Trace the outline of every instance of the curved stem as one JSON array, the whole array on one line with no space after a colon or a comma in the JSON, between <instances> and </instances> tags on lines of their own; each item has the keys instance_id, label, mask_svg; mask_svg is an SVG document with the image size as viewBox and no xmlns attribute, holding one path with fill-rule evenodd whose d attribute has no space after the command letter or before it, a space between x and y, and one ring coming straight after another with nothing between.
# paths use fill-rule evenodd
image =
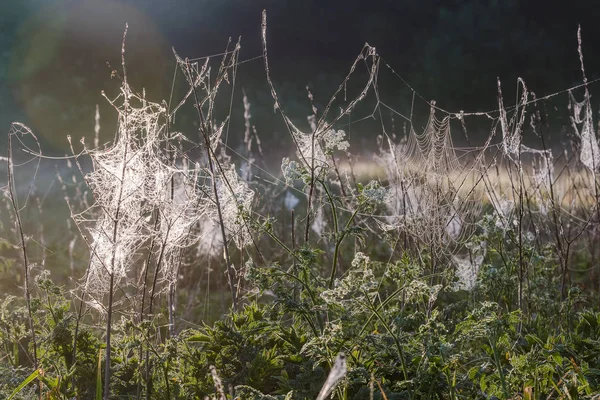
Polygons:
<instances>
[{"instance_id":1,"label":"curved stem","mask_svg":"<svg viewBox=\"0 0 600 400\"><path fill-rule=\"evenodd\" d=\"M334 258L331 272L328 287L330 290L333 286L333 285L337 268L337 260L341 243L348 233L348 229L350 225L358 214L358 207L352 215L346 224L343 231L341 232L340 236L336 241L334 252Z\"/></svg>"},{"instance_id":2,"label":"curved stem","mask_svg":"<svg viewBox=\"0 0 600 400\"><path fill-rule=\"evenodd\" d=\"M29 283L29 263L24 232L19 209L16 198L15 192L16 190L14 178L14 173L12 153L12 141L13 131L12 133L12 126L8 136L8 155L7 159L8 167L8 187L10 200L15 215L17 228L20 238L20 246L23 258L24 266L24 291L27 307L33 350L33 359L34 367L37 371L38 366L37 351L37 343L34 322L33 314L31 306L31 293Z\"/></svg>"}]
</instances>

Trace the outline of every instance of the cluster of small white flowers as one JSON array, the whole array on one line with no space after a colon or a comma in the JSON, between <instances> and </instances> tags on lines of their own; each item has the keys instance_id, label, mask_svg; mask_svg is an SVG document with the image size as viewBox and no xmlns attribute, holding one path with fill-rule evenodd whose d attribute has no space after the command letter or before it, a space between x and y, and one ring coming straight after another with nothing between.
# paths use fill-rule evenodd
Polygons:
<instances>
[{"instance_id":1,"label":"cluster of small white flowers","mask_svg":"<svg viewBox=\"0 0 600 400\"><path fill-rule=\"evenodd\" d=\"M370 263L371 262L370 257L361 252L357 252L354 257L354 258L351 263L352 267L358 269L358 268L362 269L366 269Z\"/></svg>"},{"instance_id":2,"label":"cluster of small white flowers","mask_svg":"<svg viewBox=\"0 0 600 400\"><path fill-rule=\"evenodd\" d=\"M404 296L404 300L408 303L413 302L417 303L427 301L427 307L431 309L436 300L442 288L442 285L437 285L429 286L427 283L420 279L414 279L405 287Z\"/></svg>"},{"instance_id":3,"label":"cluster of small white flowers","mask_svg":"<svg viewBox=\"0 0 600 400\"><path fill-rule=\"evenodd\" d=\"M366 300L370 301L376 290L378 283L374 275L370 258L361 252L357 252L352 262L352 269L348 272L346 277L340 280L335 280L335 288L322 292L321 297L329 304L333 304L346 307L352 313L356 313L361 309L360 302Z\"/></svg>"},{"instance_id":4,"label":"cluster of small white flowers","mask_svg":"<svg viewBox=\"0 0 600 400\"><path fill-rule=\"evenodd\" d=\"M285 157L282 160L281 170L285 181L288 186L293 186L294 182L302 179L302 174L299 163L295 161L291 161L289 158Z\"/></svg>"},{"instance_id":5,"label":"cluster of small white flowers","mask_svg":"<svg viewBox=\"0 0 600 400\"><path fill-rule=\"evenodd\" d=\"M298 148L298 158L309 168L324 168L328 166L327 154L337 150L346 151L350 145L345 139L346 133L342 130L331 129L324 132L319 132L305 133L298 130L292 134L295 142Z\"/></svg>"},{"instance_id":6,"label":"cluster of small white flowers","mask_svg":"<svg viewBox=\"0 0 600 400\"><path fill-rule=\"evenodd\" d=\"M323 350L329 347L330 343L336 343L344 337L344 325L338 320L333 321L327 321L321 335L315 336L304 344L301 350L301 354L306 355L316 362L324 362L327 358L327 353Z\"/></svg>"},{"instance_id":7,"label":"cluster of small white flowers","mask_svg":"<svg viewBox=\"0 0 600 400\"><path fill-rule=\"evenodd\" d=\"M428 309L431 310L434 304L437 299L440 292L441 292L442 286L441 284L436 284L438 285L431 286L429 291L428 298Z\"/></svg>"},{"instance_id":8,"label":"cluster of small white flowers","mask_svg":"<svg viewBox=\"0 0 600 400\"><path fill-rule=\"evenodd\" d=\"M325 150L328 151L340 150L343 151L347 150L350 146L349 142L345 139L346 133L342 130L337 130L331 129L324 133L323 137Z\"/></svg>"},{"instance_id":9,"label":"cluster of small white flowers","mask_svg":"<svg viewBox=\"0 0 600 400\"><path fill-rule=\"evenodd\" d=\"M377 203L375 204L381 203L385 201L388 194L386 189L382 187L378 181L371 181L362 189L362 194L367 201L373 203Z\"/></svg>"},{"instance_id":10,"label":"cluster of small white flowers","mask_svg":"<svg viewBox=\"0 0 600 400\"><path fill-rule=\"evenodd\" d=\"M293 194L290 190L287 190L284 199L284 207L289 211L293 210L300 203L300 199Z\"/></svg>"},{"instance_id":11,"label":"cluster of small white flowers","mask_svg":"<svg viewBox=\"0 0 600 400\"><path fill-rule=\"evenodd\" d=\"M430 288L428 284L423 281L419 279L414 279L406 286L405 291L405 298L407 302L415 300L420 301L424 296L428 296L430 292Z\"/></svg>"},{"instance_id":12,"label":"cluster of small white flowers","mask_svg":"<svg viewBox=\"0 0 600 400\"><path fill-rule=\"evenodd\" d=\"M311 133L296 132L293 135L298 147L298 157L308 169L313 167L318 168L326 167L328 165L325 154L316 134Z\"/></svg>"}]
</instances>

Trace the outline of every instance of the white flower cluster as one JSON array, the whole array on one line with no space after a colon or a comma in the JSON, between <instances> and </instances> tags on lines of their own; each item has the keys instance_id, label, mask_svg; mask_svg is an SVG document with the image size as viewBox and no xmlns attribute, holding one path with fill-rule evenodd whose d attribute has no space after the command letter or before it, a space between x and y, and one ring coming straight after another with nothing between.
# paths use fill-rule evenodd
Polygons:
<instances>
[{"instance_id":1,"label":"white flower cluster","mask_svg":"<svg viewBox=\"0 0 600 400\"><path fill-rule=\"evenodd\" d=\"M325 132L323 136L325 151L330 152L335 150L339 150L343 151L347 150L350 146L349 142L345 139L346 133L342 130L337 130L331 129Z\"/></svg>"},{"instance_id":2,"label":"white flower cluster","mask_svg":"<svg viewBox=\"0 0 600 400\"><path fill-rule=\"evenodd\" d=\"M429 305L434 303L442 287L441 285L430 286L425 282L419 279L414 279L406 286L405 291L405 302L417 302L426 299Z\"/></svg>"},{"instance_id":3,"label":"white flower cluster","mask_svg":"<svg viewBox=\"0 0 600 400\"><path fill-rule=\"evenodd\" d=\"M377 204L385 201L387 196L387 192L385 188L381 187L380 182L372 180L362 189L362 194L368 202Z\"/></svg>"},{"instance_id":4,"label":"white flower cluster","mask_svg":"<svg viewBox=\"0 0 600 400\"><path fill-rule=\"evenodd\" d=\"M345 139L346 133L342 130L337 130L331 129L324 132L310 133L306 133L299 131L294 131L293 136L294 140L298 148L298 158L304 163L307 168L324 168L328 167L327 155L336 150L346 151L349 147L349 142Z\"/></svg>"},{"instance_id":5,"label":"white flower cluster","mask_svg":"<svg viewBox=\"0 0 600 400\"><path fill-rule=\"evenodd\" d=\"M302 173L300 165L295 161L291 161L289 158L285 157L282 160L281 170L285 181L287 185L292 186L295 181L302 179Z\"/></svg>"},{"instance_id":6,"label":"white flower cluster","mask_svg":"<svg viewBox=\"0 0 600 400\"><path fill-rule=\"evenodd\" d=\"M346 307L350 313L359 313L363 308L362 304L366 301L371 301L373 296L376 295L376 291L378 284L373 273L372 264L370 258L361 252L357 252L352 262L352 269L348 272L346 277L340 280L336 280L334 288L323 292L321 296L326 303Z\"/></svg>"}]
</instances>

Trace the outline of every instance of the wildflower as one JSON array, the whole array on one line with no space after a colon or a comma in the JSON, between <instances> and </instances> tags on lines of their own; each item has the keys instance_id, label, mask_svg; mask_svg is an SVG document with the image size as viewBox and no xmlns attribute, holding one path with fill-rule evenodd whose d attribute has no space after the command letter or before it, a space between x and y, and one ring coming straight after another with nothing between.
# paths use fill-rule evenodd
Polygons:
<instances>
[{"instance_id":1,"label":"wildflower","mask_svg":"<svg viewBox=\"0 0 600 400\"><path fill-rule=\"evenodd\" d=\"M323 135L324 145L326 152L331 152L337 149L338 150L344 151L348 149L350 145L348 141L345 138L346 133L342 130L338 130L330 129Z\"/></svg>"},{"instance_id":2,"label":"wildflower","mask_svg":"<svg viewBox=\"0 0 600 400\"><path fill-rule=\"evenodd\" d=\"M373 180L368 183L363 189L361 193L364 198L367 202L376 204L384 202L386 198L387 192L385 188L381 187L378 181Z\"/></svg>"},{"instance_id":3,"label":"wildflower","mask_svg":"<svg viewBox=\"0 0 600 400\"><path fill-rule=\"evenodd\" d=\"M285 157L282 160L281 168L286 185L292 186L296 180L302 180L302 172L300 166L297 161L291 161L289 158Z\"/></svg>"}]
</instances>

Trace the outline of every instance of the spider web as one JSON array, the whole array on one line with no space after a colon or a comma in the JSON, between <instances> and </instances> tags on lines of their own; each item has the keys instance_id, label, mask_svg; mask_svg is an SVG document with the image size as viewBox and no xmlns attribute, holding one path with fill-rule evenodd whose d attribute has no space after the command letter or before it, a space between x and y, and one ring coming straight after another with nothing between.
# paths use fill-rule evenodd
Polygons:
<instances>
[{"instance_id":1,"label":"spider web","mask_svg":"<svg viewBox=\"0 0 600 400\"><path fill-rule=\"evenodd\" d=\"M237 68L247 62L264 61L275 108L281 114L296 148L298 161L308 168L337 169L336 161L345 155L350 161L354 142L351 133L367 121L375 121L380 135L379 150L373 159L383 173L381 179L387 191L383 209L361 217L373 219L383 230L405 232L436 251L442 260L454 262L460 270L476 269L479 256L465 258L461 246L477 228L476 222L486 201L490 203L503 226L511 222L515 201L490 174L491 170L504 167L522 173L530 181L542 205L551 182L558 182L556 160L551 150L523 146L523 131L528 128L527 117L538 103L565 94L569 96L572 125L580 144L579 160L595 177L600 159L588 87L600 80L587 81L585 73L579 33L579 49L584 83L543 97L532 96L521 78L516 82L521 93L514 105L506 107L498 79L498 109L485 111L449 111L420 94L379 55L374 47L365 44L347 75L324 108L318 109L311 101L310 130L302 130L288 117L271 81L266 49L261 56L242 61L237 60L237 49L221 54L230 74L232 104ZM248 123L245 127L246 152L242 154L229 144L229 118L211 122L210 149L224 167L213 176L206 168L206 159L192 157L193 150L202 146L182 134L167 131L165 123L194 96L195 87L207 91L208 95L200 106L211 108L218 88L210 85L210 56L185 61L175 53L178 66L193 65L186 79L190 89L174 107L147 101L145 94L135 93L125 81L118 97L108 100L117 110L119 121L117 139L108 147L93 146L82 151L93 160L93 172L86 174L86 182L96 198L93 205L72 216L85 233L92 255L86 287L95 296L90 302L100 303L107 290L108 277L113 274L119 282L127 279L130 266L139 259L139 250L150 236L163 244L165 267L161 276L166 281L175 282L181 250L197 243L199 255L216 255L223 240L219 229L215 200L207 186L214 179L217 183L217 195L222 201L227 235L240 250L253 241L253 233L244 221L243 213L248 212L259 218L265 217L251 206L257 202L252 181L274 188L284 187L301 197L306 195L302 189L288 186L285 178L257 165L251 153L253 137ZM487 140L480 146L458 147L453 144L458 132L465 136L472 120L484 120L492 126ZM382 71L386 71L406 88L402 95L410 106L407 110L394 106L380 88L387 86ZM354 212L352 200L358 193L347 170L340 173L339 211ZM321 191L313 213L323 218L325 194ZM427 110L428 116L424 124L418 124L415 111L418 107ZM248 169L240 177L232 156L244 161ZM22 150L35 158L43 158L41 152L22 143ZM12 135L19 137L29 132L28 128L16 124ZM313 221L313 229L321 231L328 226L322 221ZM406 128L403 136L395 132L398 119ZM584 90L584 101L577 101L574 94L579 88ZM154 222L156 209L162 210L159 225ZM360 81L353 97L351 86L355 80ZM249 118L249 104L245 104L246 122ZM358 103L367 105L369 110L365 113ZM96 136L100 117L96 114Z\"/></svg>"}]
</instances>

